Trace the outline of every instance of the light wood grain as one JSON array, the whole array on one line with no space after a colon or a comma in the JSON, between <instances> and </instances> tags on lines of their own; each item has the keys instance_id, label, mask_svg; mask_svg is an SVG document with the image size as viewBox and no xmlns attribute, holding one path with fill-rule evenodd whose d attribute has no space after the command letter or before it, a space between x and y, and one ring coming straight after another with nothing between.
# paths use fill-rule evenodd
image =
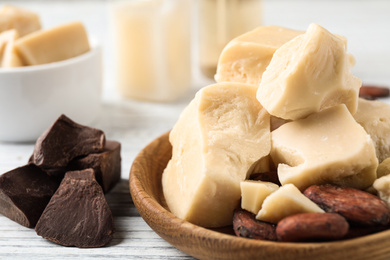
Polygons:
<instances>
[{"instance_id":1,"label":"light wood grain","mask_svg":"<svg viewBox=\"0 0 390 260\"><path fill-rule=\"evenodd\" d=\"M49 241L37 235L34 229L24 227L10 220L4 216L0 215L0 259L22 259L37 260L45 259L50 260L73 259L170 259L177 260L194 258L176 249L156 234L143 220L132 202L129 190L128 179L131 164L141 149L156 137L171 128L179 114L184 104L151 104L132 101L122 101L104 104L102 114L94 127L104 130L108 139L121 141L122 147L121 153L122 159L122 180L113 190L106 194L106 198L114 216L114 222L116 229L112 242L103 248L81 249L73 247L64 247ZM34 147L34 143L0 143L0 174L25 164L31 155Z\"/></svg>"},{"instance_id":2,"label":"light wood grain","mask_svg":"<svg viewBox=\"0 0 390 260\"><path fill-rule=\"evenodd\" d=\"M386 231L372 235L353 239L334 242L310 243L286 243L255 240L237 237L221 232L200 227L175 217L167 208L162 191L161 179L162 173L171 155L171 146L168 140L168 132L149 144L136 158L131 169L129 180L130 184L130 191L134 202L140 214L153 230L170 243L179 249L199 259L265 259L269 260L290 259L310 259L323 260L334 259L375 260L390 258L390 231Z\"/></svg>"},{"instance_id":3,"label":"light wood grain","mask_svg":"<svg viewBox=\"0 0 390 260\"><path fill-rule=\"evenodd\" d=\"M37 235L34 229L27 228L20 225L1 215L0 216L0 259L27 259L31 260L52 259L60 260L65 259L172 259L194 259L172 247L165 241L160 238L142 219L133 205L129 191L128 180L123 178L120 183L106 196L109 205L114 215L114 222L116 230L113 240L105 247L101 248L93 248L81 249L73 247L64 247L49 241Z\"/></svg>"}]
</instances>

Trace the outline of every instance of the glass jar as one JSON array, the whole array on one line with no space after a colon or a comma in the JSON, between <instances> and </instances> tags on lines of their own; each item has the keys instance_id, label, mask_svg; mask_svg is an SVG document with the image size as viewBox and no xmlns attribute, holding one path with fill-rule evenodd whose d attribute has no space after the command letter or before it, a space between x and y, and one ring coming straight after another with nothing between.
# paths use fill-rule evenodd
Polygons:
<instances>
[{"instance_id":1,"label":"glass jar","mask_svg":"<svg viewBox=\"0 0 390 260\"><path fill-rule=\"evenodd\" d=\"M199 29L199 64L202 74L208 77L213 78L215 74L220 53L229 41L236 37L261 25L262 23L262 5L261 0L199 0L198 31Z\"/></svg>"},{"instance_id":2,"label":"glass jar","mask_svg":"<svg viewBox=\"0 0 390 260\"><path fill-rule=\"evenodd\" d=\"M171 101L176 99L186 92L191 85L191 0L128 0L126 1L110 1L110 10L111 26L113 34L113 50L115 58L115 67L116 79L119 92L123 97L152 101Z\"/></svg>"}]
</instances>

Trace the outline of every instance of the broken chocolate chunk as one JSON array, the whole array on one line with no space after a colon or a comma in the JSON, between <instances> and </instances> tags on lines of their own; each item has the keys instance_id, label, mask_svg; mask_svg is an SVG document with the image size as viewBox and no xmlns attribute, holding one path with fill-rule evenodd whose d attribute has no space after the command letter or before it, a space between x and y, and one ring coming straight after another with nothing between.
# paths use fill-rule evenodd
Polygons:
<instances>
[{"instance_id":1,"label":"broken chocolate chunk","mask_svg":"<svg viewBox=\"0 0 390 260\"><path fill-rule=\"evenodd\" d=\"M105 194L112 189L119 181L121 176L121 154L120 156L121 144L116 141L107 141L104 150L102 153L93 153L81 158L76 158L75 160L71 161L67 168L69 171L74 170L80 170L88 168L93 168L95 172L95 177L98 182L102 187Z\"/></svg>"},{"instance_id":2,"label":"broken chocolate chunk","mask_svg":"<svg viewBox=\"0 0 390 260\"><path fill-rule=\"evenodd\" d=\"M103 151L105 143L105 135L101 130L78 124L73 121L64 115L61 115L38 139L36 142L31 162L42 168L58 168L67 166L70 161L76 157L86 155ZM48 175L52 172L48 171Z\"/></svg>"},{"instance_id":3,"label":"broken chocolate chunk","mask_svg":"<svg viewBox=\"0 0 390 260\"><path fill-rule=\"evenodd\" d=\"M34 165L26 165L5 173L0 176L0 213L18 223L27 227L34 227L49 201L52 196L58 188L60 181L55 178L48 175L38 167Z\"/></svg>"},{"instance_id":4,"label":"broken chocolate chunk","mask_svg":"<svg viewBox=\"0 0 390 260\"><path fill-rule=\"evenodd\" d=\"M104 196L101 186L97 183L93 169L87 169L80 171L75 171L67 172L59 187L42 214L35 228L37 234L53 242L66 246L74 246L82 248L93 247L100 247L108 244L111 240L115 231L112 214Z\"/></svg>"}]
</instances>

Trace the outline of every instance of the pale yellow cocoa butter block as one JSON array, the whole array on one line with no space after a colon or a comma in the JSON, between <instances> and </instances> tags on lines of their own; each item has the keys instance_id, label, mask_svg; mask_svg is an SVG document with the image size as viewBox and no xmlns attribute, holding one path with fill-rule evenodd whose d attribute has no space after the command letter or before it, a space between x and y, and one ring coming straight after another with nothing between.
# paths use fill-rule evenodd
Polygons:
<instances>
[{"instance_id":1,"label":"pale yellow cocoa butter block","mask_svg":"<svg viewBox=\"0 0 390 260\"><path fill-rule=\"evenodd\" d=\"M361 80L353 75L350 70L351 65L349 56L346 52L346 43L342 38L331 33L317 24L311 24L307 29L306 33L299 35L276 50L269 65L263 75L257 94L258 100L271 115L277 117L284 119L296 120L330 107L340 104L345 104L352 114L356 113L357 108L359 89L361 86Z\"/></svg>"},{"instance_id":2,"label":"pale yellow cocoa butter block","mask_svg":"<svg viewBox=\"0 0 390 260\"><path fill-rule=\"evenodd\" d=\"M41 25L39 16L35 13L26 9L10 5L4 5L0 10L0 32L7 31L5 30L15 29L20 37L41 29Z\"/></svg>"},{"instance_id":3,"label":"pale yellow cocoa butter block","mask_svg":"<svg viewBox=\"0 0 390 260\"><path fill-rule=\"evenodd\" d=\"M261 208L264 200L273 192L277 190L279 187L278 185L270 182L257 181L251 180L247 180L240 183L241 190L241 208L248 211L254 213L252 214L257 214Z\"/></svg>"},{"instance_id":4,"label":"pale yellow cocoa butter block","mask_svg":"<svg viewBox=\"0 0 390 260\"><path fill-rule=\"evenodd\" d=\"M282 186L278 189L269 195L264 201L260 210L256 216L256 219L272 223L278 223L282 219L288 216L300 213L308 213L312 212L323 213L324 211L316 204L300 192L300 190L292 184L287 184Z\"/></svg>"},{"instance_id":5,"label":"pale yellow cocoa butter block","mask_svg":"<svg viewBox=\"0 0 390 260\"><path fill-rule=\"evenodd\" d=\"M239 204L241 196L240 183L250 175L254 164L269 154L271 146L270 139L270 116L256 99L256 87L251 85L239 83L219 83L202 88L182 113L172 130L169 139L172 146L172 157L163 173L162 180L163 193L170 211L176 216L192 223L206 227L218 227L231 225L234 210Z\"/></svg>"},{"instance_id":6,"label":"pale yellow cocoa butter block","mask_svg":"<svg viewBox=\"0 0 390 260\"><path fill-rule=\"evenodd\" d=\"M345 105L342 104L311 115L307 118L285 123L277 129L272 132L272 144L271 155L272 159L278 166L278 175L279 179L282 184L292 183L301 190L303 190L313 184L323 184L328 183L362 189L370 187L376 178L376 171L378 164L373 143L370 137L363 128L357 123L349 112Z\"/></svg>"},{"instance_id":7,"label":"pale yellow cocoa butter block","mask_svg":"<svg viewBox=\"0 0 390 260\"><path fill-rule=\"evenodd\" d=\"M224 48L219 58L215 80L218 82L230 81L231 82L239 82L251 84L258 86L261 80L263 72L265 71L272 58L275 51L284 44L297 36L304 33L304 31L299 31L277 26L263 26L257 28L234 39Z\"/></svg>"},{"instance_id":8,"label":"pale yellow cocoa butter block","mask_svg":"<svg viewBox=\"0 0 390 260\"><path fill-rule=\"evenodd\" d=\"M10 29L12 30L3 31L0 35L0 67L4 68L19 67L24 65L17 52L16 52L14 44L16 39L18 38L18 32L14 29Z\"/></svg>"},{"instance_id":9,"label":"pale yellow cocoa butter block","mask_svg":"<svg viewBox=\"0 0 390 260\"><path fill-rule=\"evenodd\" d=\"M374 143L378 160L381 162L390 157L390 105L379 100L371 101L359 98L358 105L358 109L354 116L355 120L362 126L371 137Z\"/></svg>"},{"instance_id":10,"label":"pale yellow cocoa butter block","mask_svg":"<svg viewBox=\"0 0 390 260\"><path fill-rule=\"evenodd\" d=\"M388 158L387 158L381 162L380 163L378 166L377 171L377 178L384 177L382 176L390 175L390 157Z\"/></svg>"},{"instance_id":11,"label":"pale yellow cocoa butter block","mask_svg":"<svg viewBox=\"0 0 390 260\"><path fill-rule=\"evenodd\" d=\"M390 175L385 175L375 180L374 184L373 182L373 187L376 191L378 196L383 200L390 206Z\"/></svg>"},{"instance_id":12,"label":"pale yellow cocoa butter block","mask_svg":"<svg viewBox=\"0 0 390 260\"><path fill-rule=\"evenodd\" d=\"M78 56L89 51L90 50L90 46L87 33L82 23L78 22L74 22L59 26L46 30L38 31L30 34L18 39L15 43L16 48L21 57L27 65L36 65L49 63L64 60Z\"/></svg>"},{"instance_id":13,"label":"pale yellow cocoa butter block","mask_svg":"<svg viewBox=\"0 0 390 260\"><path fill-rule=\"evenodd\" d=\"M305 33L306 31L294 30L283 27L270 25L272 26L262 26L237 37L230 41L223 49L219 57L215 80L218 82L230 81L228 82L239 82L251 84L259 86L263 74L270 62L276 50L289 41L297 36ZM355 60L353 56L348 53L348 59L351 67L355 64ZM346 48L347 44L347 40L345 37L337 35L344 43Z\"/></svg>"},{"instance_id":14,"label":"pale yellow cocoa butter block","mask_svg":"<svg viewBox=\"0 0 390 260\"><path fill-rule=\"evenodd\" d=\"M13 32L12 34L11 30L7 30L9 31L5 31L1 33L0 34L0 65L2 59L5 47L8 41L13 38Z\"/></svg>"}]
</instances>

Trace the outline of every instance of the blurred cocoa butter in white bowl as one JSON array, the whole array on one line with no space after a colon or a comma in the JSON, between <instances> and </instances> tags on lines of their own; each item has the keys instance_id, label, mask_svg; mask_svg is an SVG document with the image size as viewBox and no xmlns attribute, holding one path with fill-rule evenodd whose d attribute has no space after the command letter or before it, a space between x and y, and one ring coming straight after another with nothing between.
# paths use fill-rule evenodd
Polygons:
<instances>
[{"instance_id":1,"label":"blurred cocoa butter in white bowl","mask_svg":"<svg viewBox=\"0 0 390 260\"><path fill-rule=\"evenodd\" d=\"M0 141L13 142L23 142L34 141L59 115L64 114L83 124L89 124L96 119L100 111L101 101L102 73L102 61L101 48L97 43L89 41L87 32L81 22L74 22L46 29L42 29L37 15L27 10L11 6L4 6L0 10L0 123Z\"/></svg>"}]
</instances>

